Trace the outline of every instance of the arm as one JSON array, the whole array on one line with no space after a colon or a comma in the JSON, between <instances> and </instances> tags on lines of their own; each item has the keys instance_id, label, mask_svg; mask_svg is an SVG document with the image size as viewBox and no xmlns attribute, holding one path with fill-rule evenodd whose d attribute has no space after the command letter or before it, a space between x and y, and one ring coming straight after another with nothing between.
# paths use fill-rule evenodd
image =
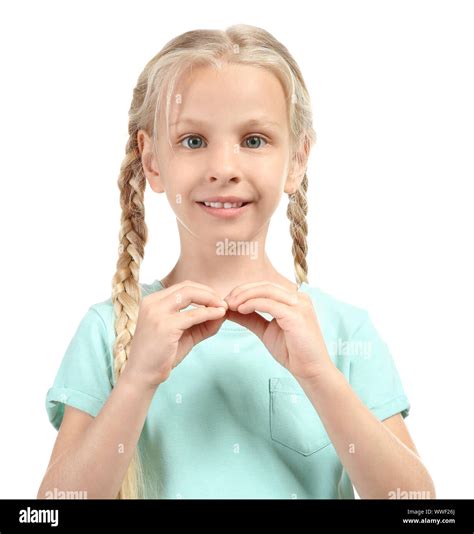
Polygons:
<instances>
[{"instance_id":1,"label":"arm","mask_svg":"<svg viewBox=\"0 0 474 534\"><path fill-rule=\"evenodd\" d=\"M412 439L405 424L402 414L399 413L387 418L382 421L385 426L401 441L409 448L419 457L420 456Z\"/></svg>"},{"instance_id":2,"label":"arm","mask_svg":"<svg viewBox=\"0 0 474 534\"><path fill-rule=\"evenodd\" d=\"M87 498L115 499L118 493L138 442L155 389L142 385L131 376L126 367L99 413L73 443L53 461L48 468L38 491L38 498L44 498L45 492L54 488L61 491L86 491Z\"/></svg>"},{"instance_id":3,"label":"arm","mask_svg":"<svg viewBox=\"0 0 474 534\"><path fill-rule=\"evenodd\" d=\"M389 425L393 426L393 420L387 425L378 420L358 397L343 374L335 367L327 367L324 372L309 380L298 380L319 415L342 463L361 498L385 499L390 498L390 492L397 494L403 491L424 491L428 498L436 499L434 484L427 470L422 463L419 457L389 430Z\"/></svg>"}]
</instances>

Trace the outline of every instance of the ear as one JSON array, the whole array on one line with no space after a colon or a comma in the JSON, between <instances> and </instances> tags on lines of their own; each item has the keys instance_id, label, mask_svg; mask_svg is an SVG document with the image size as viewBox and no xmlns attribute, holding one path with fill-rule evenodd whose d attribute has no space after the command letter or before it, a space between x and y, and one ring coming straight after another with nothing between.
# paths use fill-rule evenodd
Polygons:
<instances>
[{"instance_id":1,"label":"ear","mask_svg":"<svg viewBox=\"0 0 474 534\"><path fill-rule=\"evenodd\" d=\"M284 192L290 194L296 192L300 186L307 168L307 165L310 152L310 142L307 136L304 135L290 163L287 179L285 183Z\"/></svg>"},{"instance_id":2,"label":"ear","mask_svg":"<svg viewBox=\"0 0 474 534\"><path fill-rule=\"evenodd\" d=\"M145 176L152 190L157 193L161 193L165 191L162 182L160 178L159 171L156 159L152 149L152 141L146 130L140 129L137 133L137 141L139 152L140 152L142 165Z\"/></svg>"}]
</instances>

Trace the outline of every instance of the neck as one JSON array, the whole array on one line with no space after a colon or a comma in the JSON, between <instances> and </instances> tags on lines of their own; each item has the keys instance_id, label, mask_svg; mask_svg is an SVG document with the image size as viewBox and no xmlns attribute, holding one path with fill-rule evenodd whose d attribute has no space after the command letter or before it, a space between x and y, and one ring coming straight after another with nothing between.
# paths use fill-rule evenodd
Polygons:
<instances>
[{"instance_id":1,"label":"neck","mask_svg":"<svg viewBox=\"0 0 474 534\"><path fill-rule=\"evenodd\" d=\"M290 291L296 291L298 286L281 275L272 265L265 251L265 244L268 227L268 222L256 233L245 235L245 230L236 237L232 236L232 231L226 232L216 232L215 236L198 236L183 225L181 221L177 221L181 247L179 259L173 268L162 280L163 285L167 287L188 280L211 287L221 298L225 298L235 287L250 283L266 281L280 285ZM208 231L213 231L212 226Z\"/></svg>"}]
</instances>

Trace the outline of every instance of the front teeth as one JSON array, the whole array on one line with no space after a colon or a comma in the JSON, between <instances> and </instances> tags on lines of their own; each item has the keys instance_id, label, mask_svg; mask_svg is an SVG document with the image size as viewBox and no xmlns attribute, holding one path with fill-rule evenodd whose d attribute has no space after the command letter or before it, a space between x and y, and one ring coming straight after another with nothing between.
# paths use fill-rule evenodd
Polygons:
<instances>
[{"instance_id":1,"label":"front teeth","mask_svg":"<svg viewBox=\"0 0 474 534\"><path fill-rule=\"evenodd\" d=\"M204 202L205 206L216 208L220 208L224 207L225 209L232 208L238 208L242 206L243 202L236 203L232 203L210 202Z\"/></svg>"}]
</instances>

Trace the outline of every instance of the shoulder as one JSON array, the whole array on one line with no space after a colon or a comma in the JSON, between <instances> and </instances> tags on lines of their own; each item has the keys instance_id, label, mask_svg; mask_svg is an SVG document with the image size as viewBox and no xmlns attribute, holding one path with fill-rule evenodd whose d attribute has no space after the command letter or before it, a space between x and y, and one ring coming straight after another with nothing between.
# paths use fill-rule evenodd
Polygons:
<instances>
[{"instance_id":1,"label":"shoulder","mask_svg":"<svg viewBox=\"0 0 474 534\"><path fill-rule=\"evenodd\" d=\"M115 312L111 296L92 303L88 311L88 314L97 321L102 323L107 333L108 340L111 345L115 341L115 330L114 326L115 316ZM139 283L142 291L142 298L151 293L161 289L157 281L149 283Z\"/></svg>"},{"instance_id":2,"label":"shoulder","mask_svg":"<svg viewBox=\"0 0 474 534\"><path fill-rule=\"evenodd\" d=\"M348 302L316 286L305 283L303 283L300 290L302 292L308 293L311 298L319 321L324 324L328 333L336 334L342 338L349 338L368 320L369 316L368 311L364 308L356 304Z\"/></svg>"},{"instance_id":3,"label":"shoulder","mask_svg":"<svg viewBox=\"0 0 474 534\"><path fill-rule=\"evenodd\" d=\"M308 291L311 295L327 346L330 355L338 369L343 373L358 396L381 421L398 413L406 417L410 409L410 405L401 381L395 361L387 344L381 336L368 311L364 308L336 297L316 287L309 286Z\"/></svg>"}]
</instances>

